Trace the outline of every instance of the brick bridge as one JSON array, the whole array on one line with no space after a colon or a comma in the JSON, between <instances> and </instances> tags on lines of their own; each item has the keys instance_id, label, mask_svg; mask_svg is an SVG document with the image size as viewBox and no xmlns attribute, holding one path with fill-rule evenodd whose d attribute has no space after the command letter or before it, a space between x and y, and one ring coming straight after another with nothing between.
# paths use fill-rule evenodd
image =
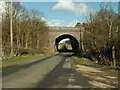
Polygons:
<instances>
[{"instance_id":1,"label":"brick bridge","mask_svg":"<svg viewBox=\"0 0 120 90\"><path fill-rule=\"evenodd\" d=\"M81 41L81 39L83 36L82 37L83 33L82 35L84 28L79 24L81 23L77 23L75 27L56 27L50 26L48 30L49 30L48 34L49 32L49 37L50 47L52 51L53 52L57 50L58 50L58 43L62 40L66 38L69 38L72 42L72 44L73 48L78 50L79 48L80 50L80 46L82 49L81 45L82 47L82 43L80 43Z\"/></svg>"}]
</instances>

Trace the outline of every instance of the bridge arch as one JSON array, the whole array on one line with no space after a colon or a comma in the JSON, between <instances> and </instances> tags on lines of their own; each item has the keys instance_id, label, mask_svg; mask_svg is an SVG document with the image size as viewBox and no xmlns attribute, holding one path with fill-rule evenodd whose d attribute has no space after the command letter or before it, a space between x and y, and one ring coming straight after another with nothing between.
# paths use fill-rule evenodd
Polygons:
<instances>
[{"instance_id":1,"label":"bridge arch","mask_svg":"<svg viewBox=\"0 0 120 90\"><path fill-rule=\"evenodd\" d=\"M63 34L61 35L60 35L55 38L55 43L54 43L56 47L56 50L60 52L61 50L58 49L59 42L64 39L68 38L70 41L72 48L72 50L67 50L63 52L75 52L79 50L79 42L75 36L68 34Z\"/></svg>"},{"instance_id":2,"label":"bridge arch","mask_svg":"<svg viewBox=\"0 0 120 90\"><path fill-rule=\"evenodd\" d=\"M69 39L71 37L69 36L76 38L72 41L74 41L78 42L80 45L80 30L82 29L75 27L61 27L57 26L59 27L50 26L48 29L49 39L49 46L51 47L48 47L51 52L56 52L57 51L56 44L56 38L60 37L58 36L66 35L67 37L67 34ZM72 39L71 38L71 40L72 40ZM75 39L76 39L77 40L75 40ZM79 47L79 46L78 45L78 47Z\"/></svg>"}]
</instances>

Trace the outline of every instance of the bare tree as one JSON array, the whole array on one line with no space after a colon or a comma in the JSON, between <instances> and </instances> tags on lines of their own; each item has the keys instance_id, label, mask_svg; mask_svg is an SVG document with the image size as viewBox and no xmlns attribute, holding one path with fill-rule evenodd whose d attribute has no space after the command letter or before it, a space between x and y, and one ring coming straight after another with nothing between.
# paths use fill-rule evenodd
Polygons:
<instances>
[{"instance_id":1,"label":"bare tree","mask_svg":"<svg viewBox=\"0 0 120 90\"><path fill-rule=\"evenodd\" d=\"M106 57L105 62L108 58L110 62L115 66L116 66L115 62L116 58L115 55L116 57L116 49L118 46L117 47L116 43L118 39L118 23L117 25L118 19L118 14L115 12L114 11L111 5L106 4L102 3L100 7L100 9L96 14L95 16L91 14L90 13L87 17L88 24L87 22L86 28L88 29L85 29L91 33L91 35L89 34L91 36L88 36L88 33L85 33L85 39L84 37L86 44L88 40L90 40L89 43L93 42L92 45L101 53L103 57ZM104 51L101 51L99 50L104 49ZM88 43L87 47L90 46ZM103 59L102 61L104 61ZM102 54L103 53L105 54Z\"/></svg>"},{"instance_id":2,"label":"bare tree","mask_svg":"<svg viewBox=\"0 0 120 90\"><path fill-rule=\"evenodd\" d=\"M5 11L5 12L2 22L2 24L3 28L2 26L3 34L2 36L3 40L3 46L5 54L6 55L10 55L10 52L12 57L14 52L14 54L15 54L19 52L20 50L24 49L28 49L32 51L34 51L38 49L36 48L41 48L43 46L43 47L45 46L46 48L46 45L48 42L47 43L43 41L44 36L46 41L47 39L48 41L47 35L48 37L47 33L48 35L47 31L47 27L45 21L42 20L42 13L40 11L36 10L28 10L23 7L20 2L12 2L12 5L11 4L10 2L6 2ZM12 11L11 13L10 9L11 11L10 6L12 6L12 7ZM10 29L10 23L11 25L11 27L12 29ZM42 48L41 50L39 49L40 53L42 50ZM10 38L11 36L12 38L12 39ZM12 32L10 31L12 30ZM12 33L12 35L10 34ZM11 23L12 22L12 25Z\"/></svg>"}]
</instances>

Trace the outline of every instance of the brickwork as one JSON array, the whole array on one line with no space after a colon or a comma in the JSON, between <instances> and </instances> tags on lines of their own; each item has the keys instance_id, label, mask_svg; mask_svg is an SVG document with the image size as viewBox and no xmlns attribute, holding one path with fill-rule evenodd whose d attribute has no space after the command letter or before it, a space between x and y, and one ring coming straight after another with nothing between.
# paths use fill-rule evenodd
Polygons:
<instances>
[{"instance_id":1,"label":"brickwork","mask_svg":"<svg viewBox=\"0 0 120 90\"><path fill-rule=\"evenodd\" d=\"M76 27L49 27L48 31L49 29L49 35L50 47L54 53L55 49L55 42L56 38L62 35L66 34L70 35L74 37L78 40L79 43L80 39L80 32L81 28L79 27L80 28Z\"/></svg>"}]
</instances>

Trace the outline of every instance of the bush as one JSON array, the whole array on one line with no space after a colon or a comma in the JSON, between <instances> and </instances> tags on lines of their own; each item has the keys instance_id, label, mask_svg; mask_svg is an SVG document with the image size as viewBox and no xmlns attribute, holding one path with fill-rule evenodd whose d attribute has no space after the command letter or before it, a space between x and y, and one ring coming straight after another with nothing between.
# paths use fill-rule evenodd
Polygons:
<instances>
[{"instance_id":1,"label":"bush","mask_svg":"<svg viewBox=\"0 0 120 90\"><path fill-rule=\"evenodd\" d=\"M16 51L15 55L18 56L25 55L29 53L29 49L24 48L20 48L20 49Z\"/></svg>"}]
</instances>

